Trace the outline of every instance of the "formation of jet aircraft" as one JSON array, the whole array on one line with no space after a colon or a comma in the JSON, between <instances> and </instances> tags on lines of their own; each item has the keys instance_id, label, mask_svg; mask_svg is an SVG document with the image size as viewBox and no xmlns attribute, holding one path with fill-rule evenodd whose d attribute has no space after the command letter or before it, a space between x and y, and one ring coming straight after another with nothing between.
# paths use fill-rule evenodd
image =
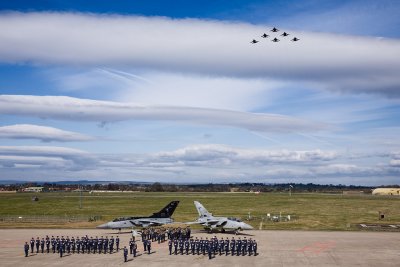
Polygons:
<instances>
[{"instance_id":1,"label":"formation of jet aircraft","mask_svg":"<svg viewBox=\"0 0 400 267\"><path fill-rule=\"evenodd\" d=\"M272 42L276 42L275 43L280 41L281 40L276 37L273 37L275 38L271 39ZM280 30L274 27L274 28L269 31L276 33L280 31ZM286 37L290 35L290 34L286 32L284 32L279 36ZM268 35L265 33L260 36L263 38L267 38L271 35ZM254 39L249 43L254 44L255 44L259 42L258 40ZM299 38L295 37L290 41L296 42L300 40Z\"/></svg>"},{"instance_id":2,"label":"formation of jet aircraft","mask_svg":"<svg viewBox=\"0 0 400 267\"><path fill-rule=\"evenodd\" d=\"M123 228L145 228L151 226L158 226L172 223L174 222L171 217L179 203L179 201L171 201L168 205L158 212L154 213L150 216L123 217L114 219L114 220L98 226L96 228L105 229L116 229L120 230ZM194 204L198 212L199 216L197 220L193 222L188 222L185 224L201 224L207 231L211 232L216 229L223 231L221 232L230 231L234 231L236 234L240 231L253 229L253 227L236 218L228 217L216 217L209 213L200 202L194 200Z\"/></svg>"}]
</instances>

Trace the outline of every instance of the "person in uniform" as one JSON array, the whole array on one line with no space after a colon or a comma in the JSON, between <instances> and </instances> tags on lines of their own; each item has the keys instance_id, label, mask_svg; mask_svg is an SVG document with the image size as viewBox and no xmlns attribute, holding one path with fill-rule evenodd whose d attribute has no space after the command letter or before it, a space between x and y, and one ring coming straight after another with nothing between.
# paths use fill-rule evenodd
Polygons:
<instances>
[{"instance_id":1,"label":"person in uniform","mask_svg":"<svg viewBox=\"0 0 400 267\"><path fill-rule=\"evenodd\" d=\"M118 235L115 240L116 246L116 251L119 252L119 247L120 239Z\"/></svg>"},{"instance_id":2,"label":"person in uniform","mask_svg":"<svg viewBox=\"0 0 400 267\"><path fill-rule=\"evenodd\" d=\"M39 237L38 236L35 242L36 246L36 253L39 253L40 241Z\"/></svg>"},{"instance_id":3,"label":"person in uniform","mask_svg":"<svg viewBox=\"0 0 400 267\"><path fill-rule=\"evenodd\" d=\"M194 255L195 253L195 244L193 238L190 238L190 242L191 254Z\"/></svg>"},{"instance_id":4,"label":"person in uniform","mask_svg":"<svg viewBox=\"0 0 400 267\"><path fill-rule=\"evenodd\" d=\"M103 236L101 236L98 240L97 247L98 245L98 250L99 254L101 254L103 245L102 242L103 244Z\"/></svg>"},{"instance_id":5,"label":"person in uniform","mask_svg":"<svg viewBox=\"0 0 400 267\"><path fill-rule=\"evenodd\" d=\"M124 262L127 262L128 252L128 248L127 250L126 245L123 250Z\"/></svg>"},{"instance_id":6,"label":"person in uniform","mask_svg":"<svg viewBox=\"0 0 400 267\"><path fill-rule=\"evenodd\" d=\"M50 251L50 240L48 237L46 240L46 252L49 253Z\"/></svg>"},{"instance_id":7,"label":"person in uniform","mask_svg":"<svg viewBox=\"0 0 400 267\"><path fill-rule=\"evenodd\" d=\"M136 241L133 240L133 249L132 247L133 253L133 257L136 257L137 251L137 245Z\"/></svg>"},{"instance_id":8,"label":"person in uniform","mask_svg":"<svg viewBox=\"0 0 400 267\"><path fill-rule=\"evenodd\" d=\"M147 236L145 234L143 235L145 238L142 238L142 241L144 249L143 250L144 252L147 251L147 241L145 236Z\"/></svg>"},{"instance_id":9,"label":"person in uniform","mask_svg":"<svg viewBox=\"0 0 400 267\"><path fill-rule=\"evenodd\" d=\"M109 240L107 235L103 241L103 246L104 254L106 254L107 253L109 241Z\"/></svg>"},{"instance_id":10,"label":"person in uniform","mask_svg":"<svg viewBox=\"0 0 400 267\"><path fill-rule=\"evenodd\" d=\"M213 245L211 239L210 241L206 240L205 244L209 259L210 261L212 258L212 247Z\"/></svg>"},{"instance_id":11,"label":"person in uniform","mask_svg":"<svg viewBox=\"0 0 400 267\"><path fill-rule=\"evenodd\" d=\"M44 253L44 249L45 241L43 237L42 240L40 242L41 253Z\"/></svg>"},{"instance_id":12,"label":"person in uniform","mask_svg":"<svg viewBox=\"0 0 400 267\"><path fill-rule=\"evenodd\" d=\"M186 254L187 255L188 255L189 249L189 241L187 238L184 243Z\"/></svg>"},{"instance_id":13,"label":"person in uniform","mask_svg":"<svg viewBox=\"0 0 400 267\"><path fill-rule=\"evenodd\" d=\"M151 239L148 239L147 242L147 248L148 254L151 254L151 242L152 244Z\"/></svg>"},{"instance_id":14,"label":"person in uniform","mask_svg":"<svg viewBox=\"0 0 400 267\"><path fill-rule=\"evenodd\" d=\"M255 256L259 255L257 253L257 244L256 240L253 240L253 246L254 256Z\"/></svg>"},{"instance_id":15,"label":"person in uniform","mask_svg":"<svg viewBox=\"0 0 400 267\"><path fill-rule=\"evenodd\" d=\"M24 247L25 257L28 257L29 250L29 246L28 242L25 242Z\"/></svg>"},{"instance_id":16,"label":"person in uniform","mask_svg":"<svg viewBox=\"0 0 400 267\"><path fill-rule=\"evenodd\" d=\"M174 239L174 254L177 255L178 244L178 240L176 239Z\"/></svg>"},{"instance_id":17,"label":"person in uniform","mask_svg":"<svg viewBox=\"0 0 400 267\"><path fill-rule=\"evenodd\" d=\"M195 244L196 254L199 255L200 247L200 242L197 236L194 242Z\"/></svg>"},{"instance_id":18,"label":"person in uniform","mask_svg":"<svg viewBox=\"0 0 400 267\"><path fill-rule=\"evenodd\" d=\"M181 255L183 255L184 243L183 239L181 238L179 241L179 250Z\"/></svg>"},{"instance_id":19,"label":"person in uniform","mask_svg":"<svg viewBox=\"0 0 400 267\"><path fill-rule=\"evenodd\" d=\"M114 247L114 240L113 236L111 236L109 244L109 252L110 254L113 253Z\"/></svg>"},{"instance_id":20,"label":"person in uniform","mask_svg":"<svg viewBox=\"0 0 400 267\"><path fill-rule=\"evenodd\" d=\"M247 247L248 243L247 245L248 242L246 237L244 237L244 239L242 241L242 256L246 255L247 251Z\"/></svg>"},{"instance_id":21,"label":"person in uniform","mask_svg":"<svg viewBox=\"0 0 400 267\"><path fill-rule=\"evenodd\" d=\"M227 237L224 243L225 249L225 255L227 256L229 252L230 246L229 242L230 244L228 237Z\"/></svg>"},{"instance_id":22,"label":"person in uniform","mask_svg":"<svg viewBox=\"0 0 400 267\"><path fill-rule=\"evenodd\" d=\"M221 238L219 241L218 247L219 249L219 254L221 257L222 253L223 249L224 251L224 241L222 237Z\"/></svg>"},{"instance_id":23,"label":"person in uniform","mask_svg":"<svg viewBox=\"0 0 400 267\"><path fill-rule=\"evenodd\" d=\"M132 238L131 238L129 242L129 248L130 254L133 254L133 246L134 242Z\"/></svg>"},{"instance_id":24,"label":"person in uniform","mask_svg":"<svg viewBox=\"0 0 400 267\"><path fill-rule=\"evenodd\" d=\"M57 245L57 242L55 238L53 237L52 236L51 242L52 246L52 250L53 254L55 253Z\"/></svg>"},{"instance_id":25,"label":"person in uniform","mask_svg":"<svg viewBox=\"0 0 400 267\"><path fill-rule=\"evenodd\" d=\"M230 246L231 256L234 256L235 255L236 241L233 236L230 242Z\"/></svg>"},{"instance_id":26,"label":"person in uniform","mask_svg":"<svg viewBox=\"0 0 400 267\"><path fill-rule=\"evenodd\" d=\"M62 243L61 245L62 241L59 241L59 253L61 259L63 255L63 247Z\"/></svg>"},{"instance_id":27,"label":"person in uniform","mask_svg":"<svg viewBox=\"0 0 400 267\"><path fill-rule=\"evenodd\" d=\"M173 254L172 253L172 248L173 244L171 239L169 239L168 244L169 251L169 255Z\"/></svg>"},{"instance_id":28,"label":"person in uniform","mask_svg":"<svg viewBox=\"0 0 400 267\"><path fill-rule=\"evenodd\" d=\"M81 241L79 237L77 237L76 242L77 253L79 254L81 249Z\"/></svg>"},{"instance_id":29,"label":"person in uniform","mask_svg":"<svg viewBox=\"0 0 400 267\"><path fill-rule=\"evenodd\" d=\"M240 252L241 254L242 242L240 236L236 242L236 255L239 256Z\"/></svg>"}]
</instances>

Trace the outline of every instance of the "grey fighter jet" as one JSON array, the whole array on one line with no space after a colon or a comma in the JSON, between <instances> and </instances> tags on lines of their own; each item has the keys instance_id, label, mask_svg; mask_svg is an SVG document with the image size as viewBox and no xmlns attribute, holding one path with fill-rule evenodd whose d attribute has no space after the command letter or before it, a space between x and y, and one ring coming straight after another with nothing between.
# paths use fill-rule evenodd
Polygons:
<instances>
[{"instance_id":1,"label":"grey fighter jet","mask_svg":"<svg viewBox=\"0 0 400 267\"><path fill-rule=\"evenodd\" d=\"M186 224L199 224L203 226L207 231L211 232L215 229L220 229L223 233L226 230L235 232L235 234L242 230L250 230L254 228L247 224L236 218L224 217L215 217L205 209L203 205L199 201L194 201L194 204L199 214L199 216L197 220L193 222L189 222Z\"/></svg>"},{"instance_id":2,"label":"grey fighter jet","mask_svg":"<svg viewBox=\"0 0 400 267\"><path fill-rule=\"evenodd\" d=\"M97 228L104 229L117 229L121 230L123 228L145 227L162 225L171 223L174 221L171 217L179 203L179 201L171 201L168 205L158 212L154 213L150 216L145 216L125 217L117 218L107 223L97 226Z\"/></svg>"}]
</instances>

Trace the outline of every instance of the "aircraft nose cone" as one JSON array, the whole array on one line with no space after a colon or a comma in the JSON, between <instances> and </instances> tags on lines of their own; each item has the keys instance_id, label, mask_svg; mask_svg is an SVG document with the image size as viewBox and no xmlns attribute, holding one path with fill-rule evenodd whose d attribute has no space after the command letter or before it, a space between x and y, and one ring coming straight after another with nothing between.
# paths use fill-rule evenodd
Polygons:
<instances>
[{"instance_id":1,"label":"aircraft nose cone","mask_svg":"<svg viewBox=\"0 0 400 267\"><path fill-rule=\"evenodd\" d=\"M251 225L244 223L244 225L243 229L246 230L250 230L254 229Z\"/></svg>"},{"instance_id":2,"label":"aircraft nose cone","mask_svg":"<svg viewBox=\"0 0 400 267\"><path fill-rule=\"evenodd\" d=\"M106 224L103 224L96 226L96 228L101 229L107 229L108 227L108 223L104 223Z\"/></svg>"}]
</instances>

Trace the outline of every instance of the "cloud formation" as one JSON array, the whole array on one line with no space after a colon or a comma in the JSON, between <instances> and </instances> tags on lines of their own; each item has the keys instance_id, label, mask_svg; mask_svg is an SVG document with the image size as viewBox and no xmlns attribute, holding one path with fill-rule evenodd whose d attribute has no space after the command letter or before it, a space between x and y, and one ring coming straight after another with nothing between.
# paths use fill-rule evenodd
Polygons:
<instances>
[{"instance_id":1,"label":"cloud formation","mask_svg":"<svg viewBox=\"0 0 400 267\"><path fill-rule=\"evenodd\" d=\"M18 168L22 165L25 167L48 169L55 169L59 171L70 170L89 169L95 166L95 161L93 156L86 152L81 150L63 147L45 146L0 146L0 165L4 168Z\"/></svg>"},{"instance_id":2,"label":"cloud formation","mask_svg":"<svg viewBox=\"0 0 400 267\"><path fill-rule=\"evenodd\" d=\"M16 124L18 125L0 126L0 138L15 139L35 139L40 140L44 142L49 142L53 141L64 142L87 141L95 140L94 138L89 136L74 132L61 130L56 128L44 126L35 125L27 124Z\"/></svg>"},{"instance_id":3,"label":"cloud formation","mask_svg":"<svg viewBox=\"0 0 400 267\"><path fill-rule=\"evenodd\" d=\"M344 91L375 93L399 97L400 63L397 56L400 49L400 40L321 33L301 32L290 32L302 39L295 43L283 39L278 45L267 40L251 46L249 41L268 30L268 25L253 25L245 23L191 19L173 19L158 17L149 17L83 14L77 13L4 13L0 15L0 38L2 42L0 49L0 61L8 63L59 64L98 66L129 66L133 68L140 68L215 75L254 78L270 78L312 83L321 88Z\"/></svg>"},{"instance_id":4,"label":"cloud formation","mask_svg":"<svg viewBox=\"0 0 400 267\"><path fill-rule=\"evenodd\" d=\"M273 181L294 182L315 182L322 183L327 182L336 184L341 183L351 184L353 180L349 180L349 176L355 178L361 184L377 184L395 181L399 172L398 163L393 160L388 164L372 166L359 163L355 160L351 160L345 155L335 151L313 150L278 150L246 149L214 144L194 145L175 150L155 153L133 154L92 154L81 150L62 147L38 146L0 146L0 165L1 173L9 178L18 177L26 177L26 168L30 169L31 177L47 177L51 180L63 179L67 177L75 178L80 177L96 179L119 180L164 181L195 182L229 182L252 181L269 182ZM375 179L378 174L381 180ZM43 176L46 171L47 175Z\"/></svg>"},{"instance_id":5,"label":"cloud formation","mask_svg":"<svg viewBox=\"0 0 400 267\"><path fill-rule=\"evenodd\" d=\"M24 116L34 116L42 118L46 118L66 120L81 121L113 122L127 120L150 120L171 121L192 124L214 125L219 126L244 128L252 131L271 132L277 132L316 131L326 129L327 125L320 123L316 123L292 117L274 114L241 112L226 110L187 107L159 106L147 106L107 101L101 101L75 98L63 96L41 96L19 95L0 95L0 114L6 114Z\"/></svg>"}]
</instances>

